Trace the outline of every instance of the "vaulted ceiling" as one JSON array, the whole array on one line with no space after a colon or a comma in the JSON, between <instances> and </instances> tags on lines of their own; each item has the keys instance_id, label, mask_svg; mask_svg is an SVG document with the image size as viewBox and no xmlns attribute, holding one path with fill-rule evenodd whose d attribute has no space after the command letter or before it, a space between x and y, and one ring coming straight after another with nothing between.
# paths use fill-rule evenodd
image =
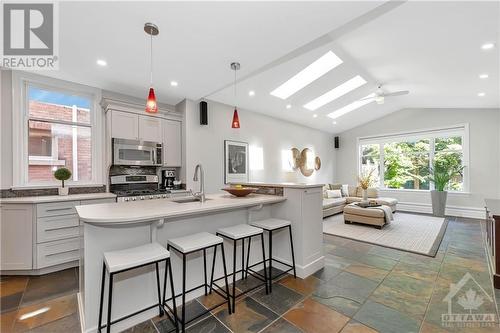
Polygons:
<instances>
[{"instance_id":1,"label":"vaulted ceiling","mask_svg":"<svg viewBox=\"0 0 500 333\"><path fill-rule=\"evenodd\" d=\"M138 97L145 97L149 82L149 40L143 30L144 22L153 22L160 27L160 35L154 38L154 84L159 101L175 104L185 98L197 100L203 97L228 104L235 104L244 109L303 124L330 132L340 132L405 107L426 108L498 108L500 99L499 72L499 27L499 2L433 2L423 1L407 2L359 1L331 2L60 2L60 71L45 74L52 76ZM285 100L269 95L273 90L328 51L333 51L343 63ZM332 121L327 114L375 91L380 82L385 91L409 90L410 94L386 99L383 105L370 103ZM365 85L312 112L302 106L356 75L360 75L367 81ZM241 62L236 97L232 85L234 75L229 66L232 61ZM481 49L481 44L492 41L497 47L487 51ZM105 68L96 65L96 59L104 59L108 64ZM478 78L483 73L489 74L488 80ZM176 87L170 85L171 80L179 83ZM478 92L484 92L485 96L479 97Z\"/></svg>"}]
</instances>

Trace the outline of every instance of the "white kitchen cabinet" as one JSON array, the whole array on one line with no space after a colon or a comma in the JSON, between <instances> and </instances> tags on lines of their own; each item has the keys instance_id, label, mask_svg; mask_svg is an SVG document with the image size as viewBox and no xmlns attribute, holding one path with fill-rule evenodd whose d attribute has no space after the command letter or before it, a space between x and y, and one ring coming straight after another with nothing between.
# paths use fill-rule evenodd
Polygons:
<instances>
[{"instance_id":1,"label":"white kitchen cabinet","mask_svg":"<svg viewBox=\"0 0 500 333\"><path fill-rule=\"evenodd\" d=\"M180 167L182 164L182 156L181 149L182 135L181 122L172 120L163 120L163 141L164 161L163 165L170 167Z\"/></svg>"},{"instance_id":2,"label":"white kitchen cabinet","mask_svg":"<svg viewBox=\"0 0 500 333\"><path fill-rule=\"evenodd\" d=\"M3 204L0 208L1 219L0 221L1 247L0 270L17 270L32 269L33 262L32 258L33 240L33 206L30 204Z\"/></svg>"},{"instance_id":3,"label":"white kitchen cabinet","mask_svg":"<svg viewBox=\"0 0 500 333\"><path fill-rule=\"evenodd\" d=\"M139 115L126 112L112 111L111 118L111 138L117 138L135 140L139 140Z\"/></svg>"},{"instance_id":4,"label":"white kitchen cabinet","mask_svg":"<svg viewBox=\"0 0 500 333\"><path fill-rule=\"evenodd\" d=\"M139 139L143 141L162 142L162 120L163 119L149 116L139 116L138 127Z\"/></svg>"}]
</instances>

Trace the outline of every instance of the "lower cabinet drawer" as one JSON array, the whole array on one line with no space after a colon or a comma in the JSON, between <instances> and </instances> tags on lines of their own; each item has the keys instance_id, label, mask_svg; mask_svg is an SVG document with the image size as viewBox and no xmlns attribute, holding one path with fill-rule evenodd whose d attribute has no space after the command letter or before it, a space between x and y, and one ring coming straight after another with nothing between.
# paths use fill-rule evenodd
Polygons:
<instances>
[{"instance_id":1,"label":"lower cabinet drawer","mask_svg":"<svg viewBox=\"0 0 500 333\"><path fill-rule=\"evenodd\" d=\"M42 243L44 242L57 240L75 237L79 237L79 220L78 215L65 215L61 216L56 216L40 218L37 219L37 243Z\"/></svg>"},{"instance_id":2,"label":"lower cabinet drawer","mask_svg":"<svg viewBox=\"0 0 500 333\"><path fill-rule=\"evenodd\" d=\"M37 269L60 264L80 259L79 258L80 248L80 241L79 237L78 237L68 239L50 242L41 244L37 244Z\"/></svg>"},{"instance_id":3,"label":"lower cabinet drawer","mask_svg":"<svg viewBox=\"0 0 500 333\"><path fill-rule=\"evenodd\" d=\"M75 206L80 204L80 201L67 201L65 202L56 202L40 204L37 204L36 211L37 209L37 218L48 216L55 216L72 214L76 214Z\"/></svg>"}]
</instances>

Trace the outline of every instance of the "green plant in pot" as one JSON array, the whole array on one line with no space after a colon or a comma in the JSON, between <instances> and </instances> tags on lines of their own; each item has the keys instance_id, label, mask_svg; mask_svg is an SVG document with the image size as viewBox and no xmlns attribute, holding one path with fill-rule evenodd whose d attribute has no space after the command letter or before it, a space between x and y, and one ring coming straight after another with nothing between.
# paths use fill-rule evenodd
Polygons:
<instances>
[{"instance_id":1,"label":"green plant in pot","mask_svg":"<svg viewBox=\"0 0 500 333\"><path fill-rule=\"evenodd\" d=\"M69 179L70 179L72 174L70 170L66 168L58 168L54 173L54 177L62 182L62 186L58 188L58 194L61 195L68 195L69 190L67 186L66 188L64 182Z\"/></svg>"},{"instance_id":2,"label":"green plant in pot","mask_svg":"<svg viewBox=\"0 0 500 333\"><path fill-rule=\"evenodd\" d=\"M461 176L465 167L460 164L450 162L446 160L442 161L436 160L430 170L429 180L434 184L434 190L431 190L431 194L433 215L441 217L445 216L445 211L448 192L446 190L454 177Z\"/></svg>"}]
</instances>

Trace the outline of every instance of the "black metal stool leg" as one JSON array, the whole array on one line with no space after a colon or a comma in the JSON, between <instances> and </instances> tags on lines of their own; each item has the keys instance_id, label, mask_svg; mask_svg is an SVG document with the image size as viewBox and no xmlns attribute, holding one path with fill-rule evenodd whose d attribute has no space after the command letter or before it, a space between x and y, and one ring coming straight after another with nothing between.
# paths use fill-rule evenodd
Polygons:
<instances>
[{"instance_id":1,"label":"black metal stool leg","mask_svg":"<svg viewBox=\"0 0 500 333\"><path fill-rule=\"evenodd\" d=\"M288 227L289 230L290 242L291 247L292 261L293 268L294 278L296 278L296 269L295 262L294 251L293 242L291 226L290 224Z\"/></svg>"},{"instance_id":2,"label":"black metal stool leg","mask_svg":"<svg viewBox=\"0 0 500 333\"><path fill-rule=\"evenodd\" d=\"M159 274L159 266L157 261L155 264L156 277L157 283L158 300L159 314L160 317L163 316L163 311L161 295L160 281Z\"/></svg>"},{"instance_id":3,"label":"black metal stool leg","mask_svg":"<svg viewBox=\"0 0 500 333\"><path fill-rule=\"evenodd\" d=\"M181 320L182 332L185 332L185 307L186 287L186 255L184 254L182 254L183 258L183 272L182 291L182 318Z\"/></svg>"},{"instance_id":4,"label":"black metal stool leg","mask_svg":"<svg viewBox=\"0 0 500 333\"><path fill-rule=\"evenodd\" d=\"M203 249L203 253L204 269L204 285L205 296L208 295L208 291L207 286L208 288L207 281L207 275L206 258L206 249Z\"/></svg>"},{"instance_id":5,"label":"black metal stool leg","mask_svg":"<svg viewBox=\"0 0 500 333\"><path fill-rule=\"evenodd\" d=\"M272 292L272 284L273 280L272 273L272 232L271 230L267 231L269 232L269 291Z\"/></svg>"},{"instance_id":6,"label":"black metal stool leg","mask_svg":"<svg viewBox=\"0 0 500 333\"><path fill-rule=\"evenodd\" d=\"M107 319L107 328L106 326L107 333L110 333L111 319L112 300L113 280L113 273L110 273L109 282L108 304Z\"/></svg>"},{"instance_id":7,"label":"black metal stool leg","mask_svg":"<svg viewBox=\"0 0 500 333\"><path fill-rule=\"evenodd\" d=\"M264 268L263 267L265 283L266 294L270 293L269 292L268 283L268 277L266 267L265 249L264 242L264 237L262 232L260 235L261 239L262 253L263 258L263 262Z\"/></svg>"},{"instance_id":8,"label":"black metal stool leg","mask_svg":"<svg viewBox=\"0 0 500 333\"><path fill-rule=\"evenodd\" d=\"M165 262L165 271L164 276L163 291L162 300L162 304L163 306L166 302L166 293L167 281L168 263L170 259L166 259Z\"/></svg>"},{"instance_id":9,"label":"black metal stool leg","mask_svg":"<svg viewBox=\"0 0 500 333\"><path fill-rule=\"evenodd\" d=\"M245 278L245 279L248 278L248 274L249 260L250 253L251 241L251 237L249 237L248 240L247 258L246 261Z\"/></svg>"},{"instance_id":10,"label":"black metal stool leg","mask_svg":"<svg viewBox=\"0 0 500 333\"><path fill-rule=\"evenodd\" d=\"M214 247L213 259L211 273L211 278L209 292L211 295L213 287L214 273L215 264L216 260L217 246Z\"/></svg>"},{"instance_id":11,"label":"black metal stool leg","mask_svg":"<svg viewBox=\"0 0 500 333\"><path fill-rule=\"evenodd\" d=\"M173 276L171 267L171 263L170 259L166 259L166 265L165 269L167 272L167 266L168 268L168 272L170 279L171 290L172 300L172 306L174 319L176 330L177 333L179 330L178 320L176 302L175 292L173 280Z\"/></svg>"},{"instance_id":12,"label":"black metal stool leg","mask_svg":"<svg viewBox=\"0 0 500 333\"><path fill-rule=\"evenodd\" d=\"M222 253L222 257L223 265L224 275L226 290L227 299L228 307L228 313L231 314L232 314L231 307L229 289L229 287L227 275L227 270L225 257L225 253L223 244L220 244Z\"/></svg>"},{"instance_id":13,"label":"black metal stool leg","mask_svg":"<svg viewBox=\"0 0 500 333\"><path fill-rule=\"evenodd\" d=\"M97 329L98 333L100 333L101 332L103 304L104 292L105 283L106 267L104 262L103 261L102 276L101 286L100 297L99 313L98 320L98 327Z\"/></svg>"},{"instance_id":14,"label":"black metal stool leg","mask_svg":"<svg viewBox=\"0 0 500 333\"><path fill-rule=\"evenodd\" d=\"M237 242L235 239L233 242L233 271L232 278L233 276L232 287L232 310L234 313L235 309L235 292L236 274L236 250Z\"/></svg>"},{"instance_id":15,"label":"black metal stool leg","mask_svg":"<svg viewBox=\"0 0 500 333\"><path fill-rule=\"evenodd\" d=\"M244 273L244 267L245 251L245 238L243 238L242 241L242 253L241 274L241 279L243 280L245 278Z\"/></svg>"}]
</instances>

